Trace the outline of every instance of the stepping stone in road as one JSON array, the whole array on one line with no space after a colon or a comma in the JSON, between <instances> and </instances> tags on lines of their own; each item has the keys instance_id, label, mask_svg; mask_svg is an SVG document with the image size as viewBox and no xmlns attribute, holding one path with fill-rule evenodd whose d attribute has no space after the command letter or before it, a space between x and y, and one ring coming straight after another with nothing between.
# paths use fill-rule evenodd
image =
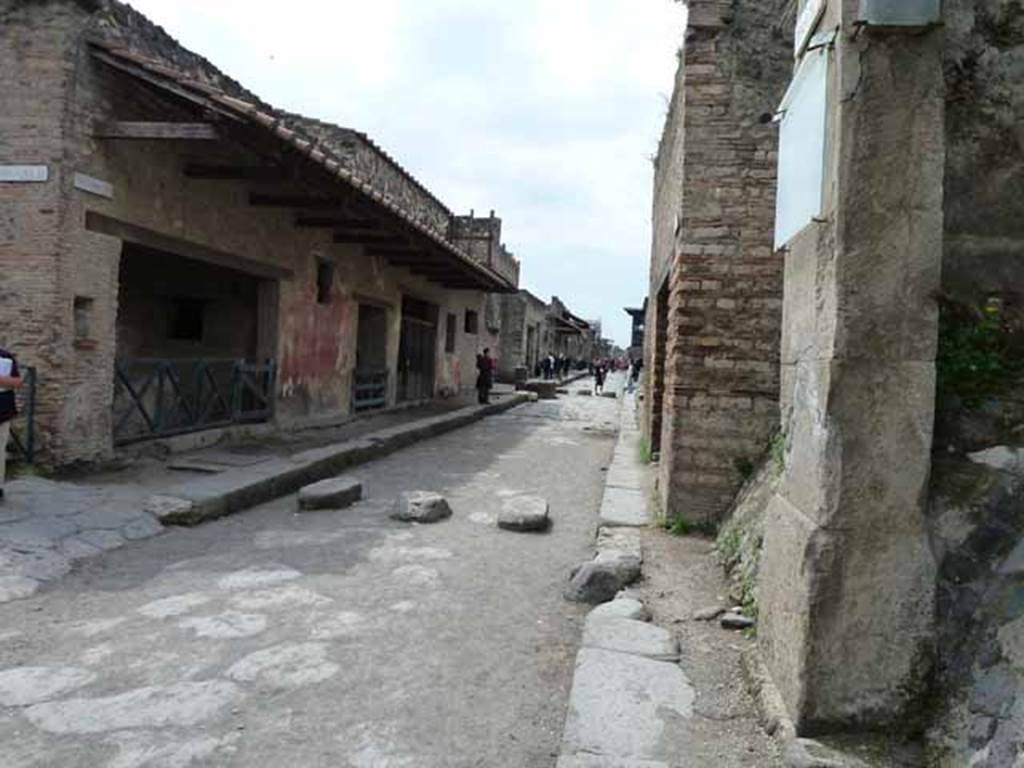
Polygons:
<instances>
[{"instance_id":1,"label":"stepping stone in road","mask_svg":"<svg viewBox=\"0 0 1024 768\"><path fill-rule=\"evenodd\" d=\"M349 478L337 477L327 479L302 487L298 495L298 505L300 510L340 509L350 506L362 498L362 486L360 482Z\"/></svg>"},{"instance_id":2,"label":"stepping stone in road","mask_svg":"<svg viewBox=\"0 0 1024 768\"><path fill-rule=\"evenodd\" d=\"M392 519L407 522L432 523L452 516L452 511L446 499L438 493L423 491L403 492L396 501L391 515Z\"/></svg>"},{"instance_id":3,"label":"stepping stone in road","mask_svg":"<svg viewBox=\"0 0 1024 768\"><path fill-rule=\"evenodd\" d=\"M550 523L548 502L543 498L535 496L519 496L504 500L497 521L498 527L508 530L524 532L544 531L549 527Z\"/></svg>"}]
</instances>

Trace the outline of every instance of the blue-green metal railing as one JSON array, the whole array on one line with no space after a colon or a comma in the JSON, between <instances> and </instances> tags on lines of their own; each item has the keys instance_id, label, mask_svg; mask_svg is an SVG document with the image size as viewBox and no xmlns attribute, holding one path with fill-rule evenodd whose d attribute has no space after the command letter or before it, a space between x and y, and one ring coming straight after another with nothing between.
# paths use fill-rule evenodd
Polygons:
<instances>
[{"instance_id":1,"label":"blue-green metal railing","mask_svg":"<svg viewBox=\"0 0 1024 768\"><path fill-rule=\"evenodd\" d=\"M258 364L234 359L189 359L134 358L116 360L113 414L114 444L122 444L234 424L265 421L273 416L276 379L276 365L273 359Z\"/></svg>"},{"instance_id":2,"label":"blue-green metal railing","mask_svg":"<svg viewBox=\"0 0 1024 768\"><path fill-rule=\"evenodd\" d=\"M355 371L353 382L353 410L357 412L386 407L388 376L388 370L378 370L376 371Z\"/></svg>"}]
</instances>

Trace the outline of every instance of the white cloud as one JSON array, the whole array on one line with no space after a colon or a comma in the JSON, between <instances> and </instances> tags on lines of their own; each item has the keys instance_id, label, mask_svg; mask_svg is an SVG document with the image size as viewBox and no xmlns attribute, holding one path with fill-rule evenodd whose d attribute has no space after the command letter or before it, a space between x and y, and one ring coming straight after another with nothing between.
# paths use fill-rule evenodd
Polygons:
<instances>
[{"instance_id":1,"label":"white cloud","mask_svg":"<svg viewBox=\"0 0 1024 768\"><path fill-rule=\"evenodd\" d=\"M606 332L622 344L628 340L629 321L621 307L640 303L646 290L651 182L650 154L655 150L672 81L686 10L674 0L293 0L285 5L242 0L131 0L133 5L248 88L275 105L366 131L456 211L496 209L503 218L505 239L523 263L522 284L542 296L557 294L581 315L603 318Z\"/></svg>"}]
</instances>

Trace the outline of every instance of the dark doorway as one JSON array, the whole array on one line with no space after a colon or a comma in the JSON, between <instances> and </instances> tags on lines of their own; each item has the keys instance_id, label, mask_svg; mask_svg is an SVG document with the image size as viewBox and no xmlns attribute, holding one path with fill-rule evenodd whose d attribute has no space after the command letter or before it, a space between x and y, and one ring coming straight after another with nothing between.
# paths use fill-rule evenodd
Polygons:
<instances>
[{"instance_id":1,"label":"dark doorway","mask_svg":"<svg viewBox=\"0 0 1024 768\"><path fill-rule=\"evenodd\" d=\"M387 310L376 305L360 304L358 319L356 362L353 387L353 408L356 412L386 407L388 378L387 361Z\"/></svg>"},{"instance_id":2,"label":"dark doorway","mask_svg":"<svg viewBox=\"0 0 1024 768\"><path fill-rule=\"evenodd\" d=\"M438 308L430 303L406 296L402 302L401 330L400 337L398 367L397 398L399 402L429 399L433 397L434 389Z\"/></svg>"},{"instance_id":3,"label":"dark doorway","mask_svg":"<svg viewBox=\"0 0 1024 768\"><path fill-rule=\"evenodd\" d=\"M655 331L653 341L653 366L650 390L651 402L651 450L660 453L663 418L663 412L665 381L665 370L667 351L669 296L668 279L666 278L657 295L656 306Z\"/></svg>"}]
</instances>

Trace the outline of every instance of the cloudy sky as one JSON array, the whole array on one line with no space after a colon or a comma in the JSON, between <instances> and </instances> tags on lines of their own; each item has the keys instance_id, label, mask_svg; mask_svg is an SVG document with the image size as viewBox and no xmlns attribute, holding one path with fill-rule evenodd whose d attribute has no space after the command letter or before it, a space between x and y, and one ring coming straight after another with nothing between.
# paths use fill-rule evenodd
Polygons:
<instances>
[{"instance_id":1,"label":"cloudy sky","mask_svg":"<svg viewBox=\"0 0 1024 768\"><path fill-rule=\"evenodd\" d=\"M581 316L603 319L606 335L625 345L630 321L621 308L640 304L646 290L652 164L672 82L685 11L677 0L291 0L271 3L248 0L128 0L185 45L198 52L273 105L367 132L457 213L496 211L503 219L504 241L522 262L521 285L545 299L556 294Z\"/></svg>"}]
</instances>

